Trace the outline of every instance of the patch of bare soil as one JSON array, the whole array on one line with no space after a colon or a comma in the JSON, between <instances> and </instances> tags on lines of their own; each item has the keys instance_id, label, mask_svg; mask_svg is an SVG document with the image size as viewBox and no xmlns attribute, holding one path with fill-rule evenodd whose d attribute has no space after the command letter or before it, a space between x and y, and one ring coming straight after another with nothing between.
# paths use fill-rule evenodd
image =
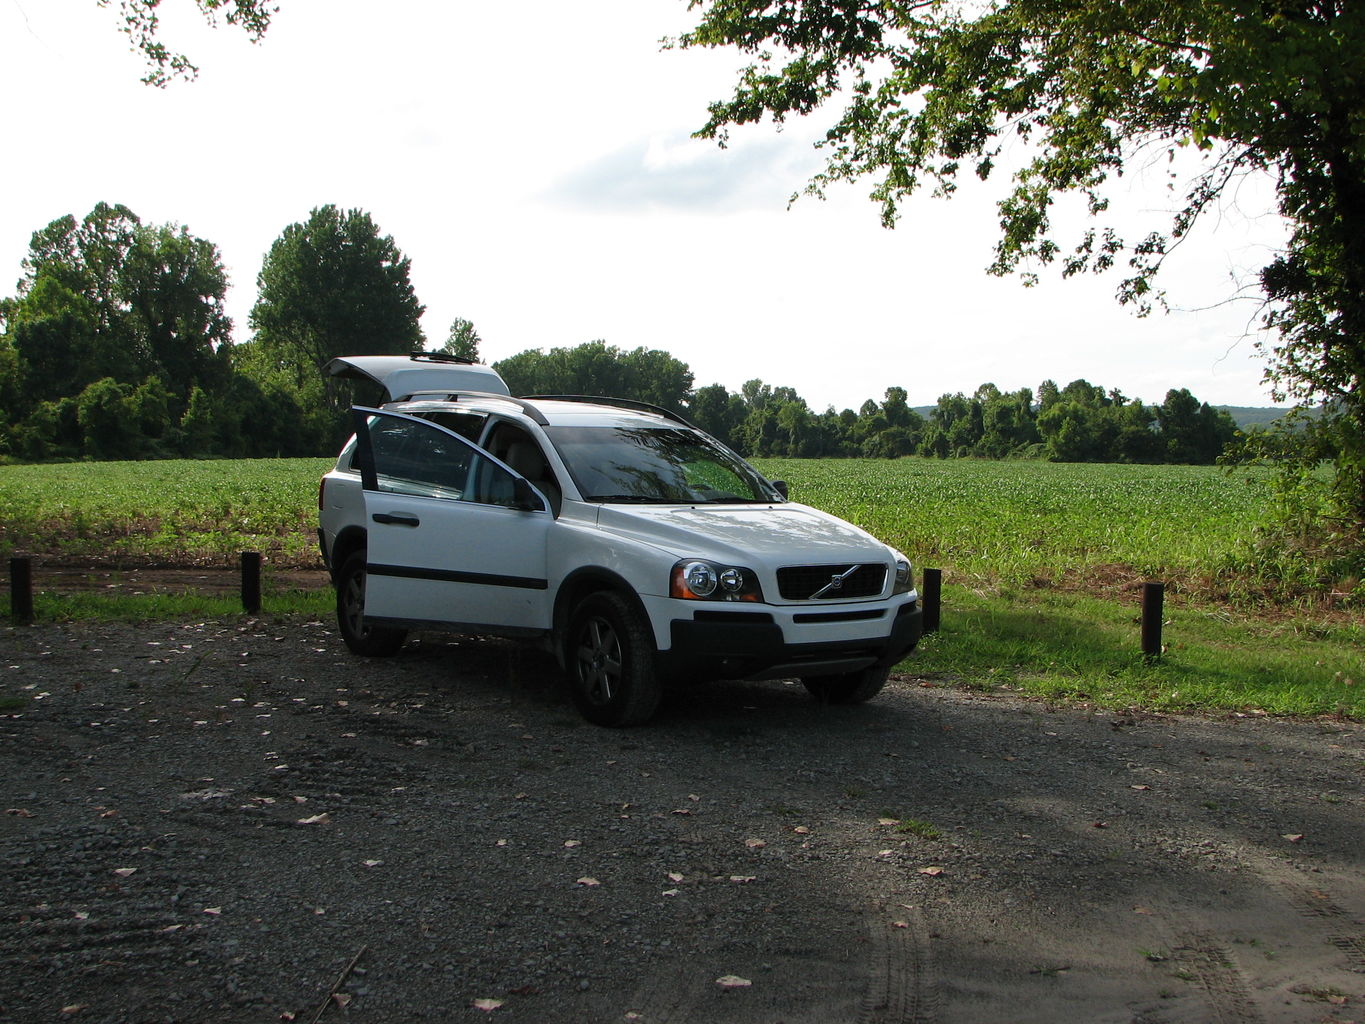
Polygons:
<instances>
[{"instance_id":1,"label":"patch of bare soil","mask_svg":"<svg viewBox=\"0 0 1365 1024\"><path fill-rule=\"evenodd\" d=\"M0 632L0 696L24 698L0 717L0 1021L503 1021L784 1022L1339 1022L1365 1020L1365 744L1357 723L1110 714L976 695L901 676L865 707L820 707L796 684L707 685L671 695L650 728L618 732L585 725L572 710L550 659L508 642L421 636L393 660L350 657L327 622L236 620L184 624L31 626Z\"/></svg>"}]
</instances>

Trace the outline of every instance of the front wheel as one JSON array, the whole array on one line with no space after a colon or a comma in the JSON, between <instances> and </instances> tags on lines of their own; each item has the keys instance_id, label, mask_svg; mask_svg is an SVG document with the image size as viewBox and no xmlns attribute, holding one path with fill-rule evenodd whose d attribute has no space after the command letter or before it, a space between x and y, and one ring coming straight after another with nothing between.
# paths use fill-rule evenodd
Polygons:
<instances>
[{"instance_id":1,"label":"front wheel","mask_svg":"<svg viewBox=\"0 0 1365 1024\"><path fill-rule=\"evenodd\" d=\"M846 674L808 677L801 680L809 692L822 701L833 704L852 704L865 702L876 696L883 688L889 677L890 669L874 667Z\"/></svg>"},{"instance_id":2,"label":"front wheel","mask_svg":"<svg viewBox=\"0 0 1365 1024\"><path fill-rule=\"evenodd\" d=\"M336 611L339 630L348 649L354 653L365 656L391 656L399 650L406 638L406 631L398 628L366 625L364 615L366 576L366 552L359 551L352 554L345 560L337 577Z\"/></svg>"},{"instance_id":3,"label":"front wheel","mask_svg":"<svg viewBox=\"0 0 1365 1024\"><path fill-rule=\"evenodd\" d=\"M631 603L622 594L603 590L585 598L574 611L566 641L566 659L574 702L584 717L595 724L618 727L643 724L654 714L662 695L662 686L656 671L654 643L647 624Z\"/></svg>"}]
</instances>

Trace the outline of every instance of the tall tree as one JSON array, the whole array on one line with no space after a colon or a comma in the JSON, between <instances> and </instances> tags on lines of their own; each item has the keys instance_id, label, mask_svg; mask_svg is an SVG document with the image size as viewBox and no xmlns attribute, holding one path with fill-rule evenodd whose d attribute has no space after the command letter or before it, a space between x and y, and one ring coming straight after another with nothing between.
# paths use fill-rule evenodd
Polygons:
<instances>
[{"instance_id":1,"label":"tall tree","mask_svg":"<svg viewBox=\"0 0 1365 1024\"><path fill-rule=\"evenodd\" d=\"M81 222L64 215L33 234L16 299L6 300L3 312L7 335L23 364L27 390L34 400L52 400L78 394L88 385L104 378L135 387L150 376L160 379L179 413L194 387L217 388L225 379L232 324L224 309L227 279L216 246L175 225L146 225L127 207L100 203Z\"/></svg>"},{"instance_id":2,"label":"tall tree","mask_svg":"<svg viewBox=\"0 0 1365 1024\"><path fill-rule=\"evenodd\" d=\"M1357 525L1365 522L1365 218L1365 10L1350 0L962 0L695 0L701 22L675 42L682 47L732 47L753 57L729 100L714 103L700 134L722 140L731 126L810 113L828 103L841 104L821 143L829 158L808 189L817 193L830 183L871 177L884 224L894 224L901 202L927 184L936 194L952 194L962 173L990 179L1013 139L1032 147L1000 203L1001 231L991 271L1005 273L1059 262L1064 276L1127 264L1118 297L1145 311L1156 298L1152 284L1168 253L1245 173L1265 171L1277 185L1279 210L1293 230L1286 246L1261 272L1266 322L1279 331L1268 375L1279 391L1302 400L1327 400L1340 421L1335 497ZM1172 221L1130 240L1102 221L1068 242L1056 239L1051 216L1057 198L1075 194L1093 217L1103 218L1112 198L1107 187L1130 161L1184 151L1204 156Z\"/></svg>"},{"instance_id":3,"label":"tall tree","mask_svg":"<svg viewBox=\"0 0 1365 1024\"><path fill-rule=\"evenodd\" d=\"M1169 463L1208 464L1213 462L1233 439L1236 433L1235 423L1226 411L1216 411L1207 403L1202 403L1186 389L1167 391L1164 403L1155 411L1165 448L1165 461Z\"/></svg>"},{"instance_id":4,"label":"tall tree","mask_svg":"<svg viewBox=\"0 0 1365 1024\"><path fill-rule=\"evenodd\" d=\"M978 454L999 458L1025 450L1040 440L1033 410L1033 393L1026 388L1010 393L1000 393L992 384L983 401L982 418L983 435L977 446ZM984 393L978 388L978 398Z\"/></svg>"},{"instance_id":5,"label":"tall tree","mask_svg":"<svg viewBox=\"0 0 1365 1024\"><path fill-rule=\"evenodd\" d=\"M647 402L676 411L684 410L692 394L693 376L688 366L665 352L641 347L627 352L598 340L570 348L556 348L547 353L537 350L527 350L493 364L514 395L571 394L623 398Z\"/></svg>"},{"instance_id":6,"label":"tall tree","mask_svg":"<svg viewBox=\"0 0 1365 1024\"><path fill-rule=\"evenodd\" d=\"M473 323L467 319L456 318L451 323L446 341L441 350L442 352L477 363L481 361L480 348L481 338Z\"/></svg>"},{"instance_id":7,"label":"tall tree","mask_svg":"<svg viewBox=\"0 0 1365 1024\"><path fill-rule=\"evenodd\" d=\"M734 447L737 443L733 434L745 418L745 406L741 396L732 394L722 385L716 383L695 390L689 405L688 416L701 428L726 444Z\"/></svg>"},{"instance_id":8,"label":"tall tree","mask_svg":"<svg viewBox=\"0 0 1365 1024\"><path fill-rule=\"evenodd\" d=\"M421 347L425 340L419 321L425 307L417 300L410 279L410 263L390 236L382 236L369 215L361 210L341 211L331 204L314 209L306 222L289 225L268 251L257 279L258 297L248 319L255 333L250 358L254 377L263 378L276 371L292 377L297 388L307 392L319 379L320 370L333 356L406 353Z\"/></svg>"}]
</instances>

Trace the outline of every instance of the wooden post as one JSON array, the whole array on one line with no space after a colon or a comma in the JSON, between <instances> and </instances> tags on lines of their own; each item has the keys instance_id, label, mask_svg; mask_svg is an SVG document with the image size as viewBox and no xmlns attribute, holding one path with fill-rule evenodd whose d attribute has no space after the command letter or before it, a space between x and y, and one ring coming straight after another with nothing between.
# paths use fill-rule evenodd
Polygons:
<instances>
[{"instance_id":1,"label":"wooden post","mask_svg":"<svg viewBox=\"0 0 1365 1024\"><path fill-rule=\"evenodd\" d=\"M939 629L942 571L936 568L928 568L923 571L923 589L921 594L923 618L922 627L924 634L934 633Z\"/></svg>"},{"instance_id":2,"label":"wooden post","mask_svg":"<svg viewBox=\"0 0 1365 1024\"><path fill-rule=\"evenodd\" d=\"M241 587L241 597L244 610L252 615L258 613L261 608L261 577L262 555L258 552L242 552L240 557L242 578Z\"/></svg>"},{"instance_id":3,"label":"wooden post","mask_svg":"<svg viewBox=\"0 0 1365 1024\"><path fill-rule=\"evenodd\" d=\"M11 616L14 621L25 624L33 621L33 605L31 559L26 556L14 556L9 560L11 596Z\"/></svg>"},{"instance_id":4,"label":"wooden post","mask_svg":"<svg viewBox=\"0 0 1365 1024\"><path fill-rule=\"evenodd\" d=\"M1147 582L1143 584L1142 609L1141 642L1144 659L1150 663L1160 659L1162 652L1162 635L1164 592L1164 584L1157 582Z\"/></svg>"}]
</instances>

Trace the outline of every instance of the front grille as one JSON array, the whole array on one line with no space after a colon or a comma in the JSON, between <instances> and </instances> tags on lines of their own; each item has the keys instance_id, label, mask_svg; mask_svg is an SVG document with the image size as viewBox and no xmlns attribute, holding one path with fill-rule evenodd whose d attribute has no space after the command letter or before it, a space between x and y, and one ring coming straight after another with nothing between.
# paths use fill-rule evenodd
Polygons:
<instances>
[{"instance_id":1,"label":"front grille","mask_svg":"<svg viewBox=\"0 0 1365 1024\"><path fill-rule=\"evenodd\" d=\"M885 584L887 566L881 563L848 564L782 567L777 572L779 592L783 599L793 601L850 599L880 596Z\"/></svg>"}]
</instances>

